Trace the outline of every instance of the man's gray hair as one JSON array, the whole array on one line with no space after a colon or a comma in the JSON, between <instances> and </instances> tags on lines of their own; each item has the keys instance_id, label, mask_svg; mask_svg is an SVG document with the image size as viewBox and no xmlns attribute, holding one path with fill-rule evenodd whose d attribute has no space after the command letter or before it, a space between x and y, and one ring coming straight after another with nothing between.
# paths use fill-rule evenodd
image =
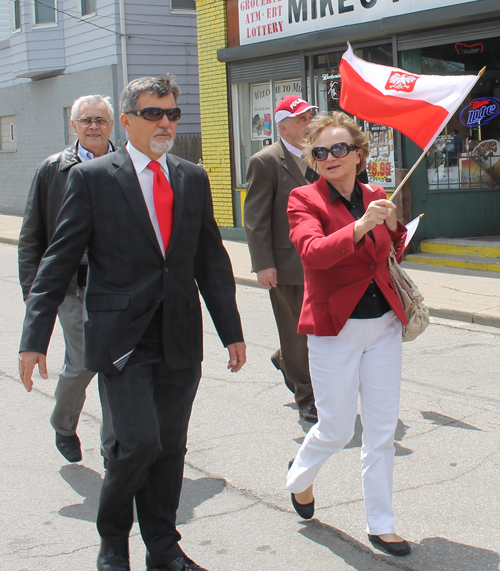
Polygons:
<instances>
[{"instance_id":1,"label":"man's gray hair","mask_svg":"<svg viewBox=\"0 0 500 571\"><path fill-rule=\"evenodd\" d=\"M120 109L121 113L126 113L137 110L138 98L143 93L150 95L155 95L160 98L172 94L176 103L180 94L180 89L175 80L175 76L171 74L167 74L160 76L144 77L133 80L125 87L121 95L120 104Z\"/></svg>"},{"instance_id":2,"label":"man's gray hair","mask_svg":"<svg viewBox=\"0 0 500 571\"><path fill-rule=\"evenodd\" d=\"M82 104L86 103L103 102L105 105L109 114L109 117L112 121L114 117L114 112L111 101L111 97L97 94L78 97L73 103L71 110L71 121L77 121L80 110Z\"/></svg>"}]
</instances>

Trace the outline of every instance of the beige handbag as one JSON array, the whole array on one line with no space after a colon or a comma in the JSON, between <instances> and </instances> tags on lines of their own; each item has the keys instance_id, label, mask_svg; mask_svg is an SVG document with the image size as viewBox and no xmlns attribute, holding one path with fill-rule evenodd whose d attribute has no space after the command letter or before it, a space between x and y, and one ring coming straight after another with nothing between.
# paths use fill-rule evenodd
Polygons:
<instances>
[{"instance_id":1,"label":"beige handbag","mask_svg":"<svg viewBox=\"0 0 500 571\"><path fill-rule=\"evenodd\" d=\"M413 281L397 262L396 252L394 246L391 241L391 253L388 259L388 263L391 279L402 303L408 321L408 325L403 325L403 342L413 340L421 334L426 329L429 324L429 310L423 302L424 298Z\"/></svg>"}]
</instances>

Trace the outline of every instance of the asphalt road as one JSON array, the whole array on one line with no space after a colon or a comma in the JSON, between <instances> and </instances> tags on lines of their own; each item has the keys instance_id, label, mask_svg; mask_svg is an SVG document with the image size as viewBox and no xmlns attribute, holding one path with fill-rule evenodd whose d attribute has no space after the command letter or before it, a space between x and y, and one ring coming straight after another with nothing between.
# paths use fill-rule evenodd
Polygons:
<instances>
[{"instance_id":1,"label":"asphalt road","mask_svg":"<svg viewBox=\"0 0 500 571\"><path fill-rule=\"evenodd\" d=\"M354 440L324 466L315 485L317 511L314 520L305 523L293 512L284 483L288 459L293 457L310 425L300 420L292 398L269 359L278 342L267 291L239 285L238 296L248 347L248 363L238 375L226 371L227 356L207 316L205 320L205 357L202 382L193 410L182 500L178 515L183 548L190 557L211 571L380 571L398 568L417 571L498 571L500 567L500 382L500 329L435 319L422 338L405 345L400 420L396 436L394 495L397 532L413 543L412 555L398 559L373 551L366 538L359 465L361 427L358 423ZM55 448L49 418L53 403L52 394L63 352L62 334L56 326L48 357L50 379L36 379L34 392L27 394L17 377L17 352L24 309L17 277L16 247L0 243L0 515L0 571L81 571L95 569L99 540L94 524L103 469L99 451L99 425L100 411L95 380L91 384L78 431L82 442L84 460L76 465L68 464ZM145 549L136 523L130 540L132 571L143 571Z\"/></svg>"}]
</instances>

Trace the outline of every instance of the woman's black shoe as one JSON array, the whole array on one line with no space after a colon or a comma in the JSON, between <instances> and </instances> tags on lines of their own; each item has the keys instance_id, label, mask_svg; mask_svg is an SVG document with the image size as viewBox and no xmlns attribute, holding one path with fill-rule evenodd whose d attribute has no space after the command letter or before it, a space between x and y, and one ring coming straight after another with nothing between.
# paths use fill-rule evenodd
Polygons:
<instances>
[{"instance_id":1,"label":"woman's black shoe","mask_svg":"<svg viewBox=\"0 0 500 571\"><path fill-rule=\"evenodd\" d=\"M380 536L376 535L368 535L368 539L375 547L384 551L394 556L403 556L408 554L411 552L411 548L410 544L406 541L396 542L388 542L383 540Z\"/></svg>"},{"instance_id":2,"label":"woman's black shoe","mask_svg":"<svg viewBox=\"0 0 500 571\"><path fill-rule=\"evenodd\" d=\"M301 504L297 502L293 493L291 493L291 498L292 504L294 508L298 515L304 519L311 519L314 515L314 499L311 503L305 504Z\"/></svg>"},{"instance_id":3,"label":"woman's black shoe","mask_svg":"<svg viewBox=\"0 0 500 571\"><path fill-rule=\"evenodd\" d=\"M308 504L301 504L297 502L293 493L291 493L291 498L292 504L294 508L298 515L304 519L311 519L314 515L314 500ZM288 469L290 469L295 459L291 459L288 464Z\"/></svg>"}]
</instances>

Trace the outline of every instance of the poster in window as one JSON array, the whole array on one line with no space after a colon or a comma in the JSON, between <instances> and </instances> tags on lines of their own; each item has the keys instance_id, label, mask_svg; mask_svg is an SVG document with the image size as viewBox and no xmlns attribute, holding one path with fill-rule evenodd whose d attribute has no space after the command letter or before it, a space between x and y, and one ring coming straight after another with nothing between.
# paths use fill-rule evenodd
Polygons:
<instances>
[{"instance_id":1,"label":"poster in window","mask_svg":"<svg viewBox=\"0 0 500 571\"><path fill-rule=\"evenodd\" d=\"M370 136L369 147L369 155L367 159L367 171L369 183L376 184L385 188L395 188L395 182L394 136L393 128L383 125L364 122L364 126L365 132Z\"/></svg>"},{"instance_id":2,"label":"poster in window","mask_svg":"<svg viewBox=\"0 0 500 571\"><path fill-rule=\"evenodd\" d=\"M271 85L269 83L251 85L251 136L252 140L261 140L271 138L273 131Z\"/></svg>"},{"instance_id":3,"label":"poster in window","mask_svg":"<svg viewBox=\"0 0 500 571\"><path fill-rule=\"evenodd\" d=\"M293 95L293 96L302 97L302 85L300 79L293 79L295 80L277 81L275 83L275 106L285 97Z\"/></svg>"}]
</instances>

